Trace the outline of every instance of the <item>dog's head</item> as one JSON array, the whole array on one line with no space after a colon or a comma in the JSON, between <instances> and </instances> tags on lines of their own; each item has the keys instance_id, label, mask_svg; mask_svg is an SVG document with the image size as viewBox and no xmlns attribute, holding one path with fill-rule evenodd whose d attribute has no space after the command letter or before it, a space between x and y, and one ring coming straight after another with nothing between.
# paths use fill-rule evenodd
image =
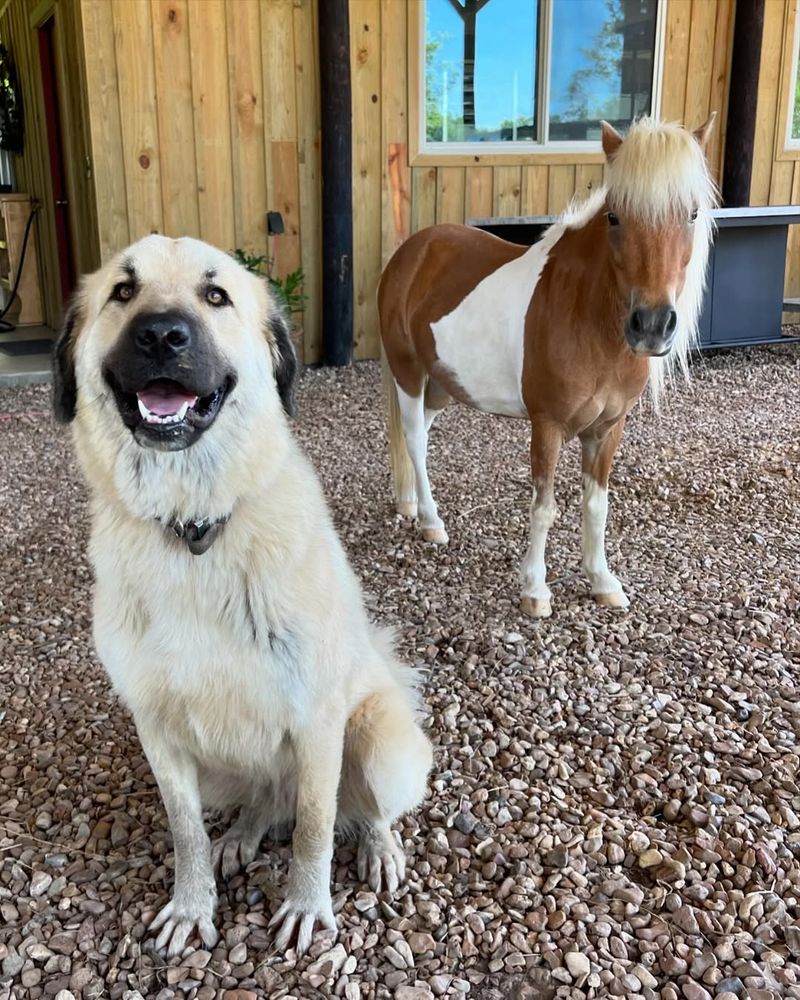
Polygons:
<instances>
[{"instance_id":1,"label":"dog's head","mask_svg":"<svg viewBox=\"0 0 800 1000\"><path fill-rule=\"evenodd\" d=\"M215 428L232 420L226 411L238 407L238 426L281 405L291 415L296 361L287 319L270 295L266 282L250 273L222 251L190 238L172 239L157 235L142 239L84 281L71 306L54 352L54 406L57 419L69 423L78 413L89 412L93 438L103 433L103 422L110 438L126 440L123 446L173 452L188 449L204 438L226 433Z\"/></svg>"}]
</instances>

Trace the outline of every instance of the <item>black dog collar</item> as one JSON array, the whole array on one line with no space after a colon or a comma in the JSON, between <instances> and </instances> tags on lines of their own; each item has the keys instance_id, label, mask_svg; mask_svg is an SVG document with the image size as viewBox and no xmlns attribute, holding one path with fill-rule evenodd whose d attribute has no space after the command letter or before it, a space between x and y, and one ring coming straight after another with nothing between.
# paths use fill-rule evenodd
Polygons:
<instances>
[{"instance_id":1,"label":"black dog collar","mask_svg":"<svg viewBox=\"0 0 800 1000\"><path fill-rule=\"evenodd\" d=\"M184 540L190 552L194 555L201 555L207 551L218 537L229 520L230 514L216 520L203 518L185 522L176 517L165 523L165 527L171 530L179 538Z\"/></svg>"}]
</instances>

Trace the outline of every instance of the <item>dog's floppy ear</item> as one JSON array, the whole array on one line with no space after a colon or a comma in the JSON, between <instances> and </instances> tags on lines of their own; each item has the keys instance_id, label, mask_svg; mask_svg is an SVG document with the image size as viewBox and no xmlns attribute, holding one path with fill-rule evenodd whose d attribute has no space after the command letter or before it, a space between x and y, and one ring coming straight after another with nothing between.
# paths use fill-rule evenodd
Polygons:
<instances>
[{"instance_id":1,"label":"dog's floppy ear","mask_svg":"<svg viewBox=\"0 0 800 1000\"><path fill-rule=\"evenodd\" d=\"M285 412L290 416L294 416L296 412L294 388L297 371L297 361L291 333L290 321L284 310L273 302L268 323L275 378L278 390Z\"/></svg>"},{"instance_id":2,"label":"dog's floppy ear","mask_svg":"<svg viewBox=\"0 0 800 1000\"><path fill-rule=\"evenodd\" d=\"M74 353L75 339L82 323L82 298L79 292L72 300L67 310L60 334L54 345L52 357L53 381L53 407L56 420L61 423L70 423L76 414L77 396Z\"/></svg>"}]
</instances>

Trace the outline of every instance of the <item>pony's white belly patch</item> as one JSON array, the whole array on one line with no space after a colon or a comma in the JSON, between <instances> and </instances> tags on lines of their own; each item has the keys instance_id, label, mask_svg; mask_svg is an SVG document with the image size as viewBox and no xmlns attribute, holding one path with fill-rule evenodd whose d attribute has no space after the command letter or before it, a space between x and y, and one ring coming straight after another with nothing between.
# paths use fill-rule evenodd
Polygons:
<instances>
[{"instance_id":1,"label":"pony's white belly patch","mask_svg":"<svg viewBox=\"0 0 800 1000\"><path fill-rule=\"evenodd\" d=\"M446 367L476 407L487 412L510 416L525 417L526 411L522 396L522 376L525 318L537 283L552 248L564 231L562 226L554 226L522 256L503 265L479 282L454 310L431 325L436 354L440 363Z\"/></svg>"}]
</instances>

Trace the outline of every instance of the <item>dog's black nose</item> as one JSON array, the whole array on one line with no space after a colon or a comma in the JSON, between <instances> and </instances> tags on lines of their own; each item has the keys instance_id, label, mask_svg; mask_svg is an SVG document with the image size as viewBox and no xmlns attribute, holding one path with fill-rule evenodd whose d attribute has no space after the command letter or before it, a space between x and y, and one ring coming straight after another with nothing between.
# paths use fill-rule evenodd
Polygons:
<instances>
[{"instance_id":1,"label":"dog's black nose","mask_svg":"<svg viewBox=\"0 0 800 1000\"><path fill-rule=\"evenodd\" d=\"M132 329L133 340L137 348L148 357L163 359L185 352L192 344L192 330L186 318L178 314L165 314L144 316Z\"/></svg>"}]
</instances>

